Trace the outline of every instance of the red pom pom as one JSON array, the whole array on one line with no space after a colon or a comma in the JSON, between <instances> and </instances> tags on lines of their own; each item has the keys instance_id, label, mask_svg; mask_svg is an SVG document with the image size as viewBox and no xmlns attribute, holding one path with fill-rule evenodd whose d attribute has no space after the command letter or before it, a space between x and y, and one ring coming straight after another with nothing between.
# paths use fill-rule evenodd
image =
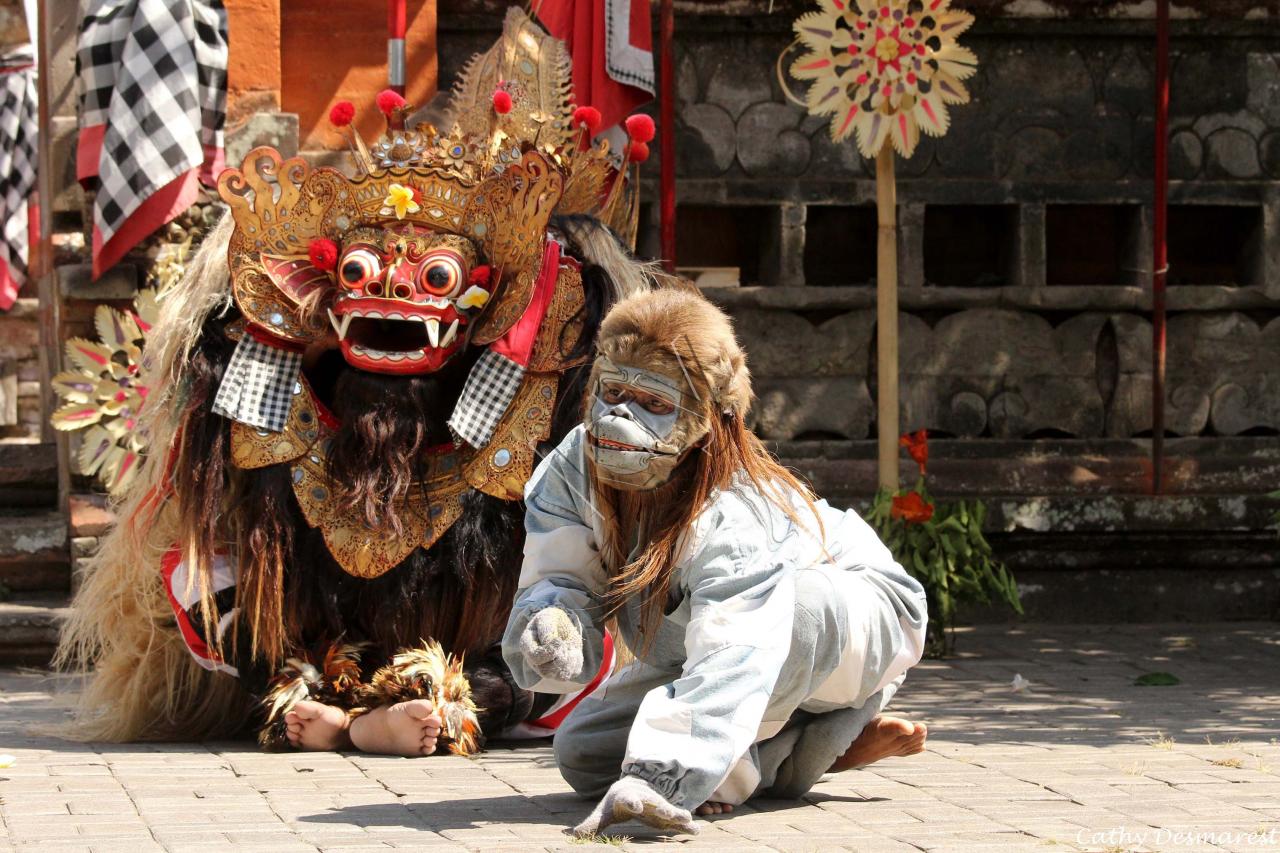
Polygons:
<instances>
[{"instance_id":1,"label":"red pom pom","mask_svg":"<svg viewBox=\"0 0 1280 853\"><path fill-rule=\"evenodd\" d=\"M655 124L653 118L644 114L634 114L625 120L626 131L633 141L639 143L647 143L653 140L655 136Z\"/></svg>"},{"instance_id":2,"label":"red pom pom","mask_svg":"<svg viewBox=\"0 0 1280 853\"><path fill-rule=\"evenodd\" d=\"M333 105L328 116L333 126L342 127L348 126L353 120L355 113L355 106L349 101L339 101Z\"/></svg>"},{"instance_id":3,"label":"red pom pom","mask_svg":"<svg viewBox=\"0 0 1280 853\"><path fill-rule=\"evenodd\" d=\"M510 112L513 106L512 96L506 91L499 89L494 92L493 97L493 106L495 111L499 114L506 114Z\"/></svg>"},{"instance_id":4,"label":"red pom pom","mask_svg":"<svg viewBox=\"0 0 1280 853\"><path fill-rule=\"evenodd\" d=\"M318 238L311 241L308 248L308 256L313 266L324 271L332 271L336 267L338 256L338 247L334 241L326 238Z\"/></svg>"},{"instance_id":5,"label":"red pom pom","mask_svg":"<svg viewBox=\"0 0 1280 853\"><path fill-rule=\"evenodd\" d=\"M649 158L650 154L649 146L643 142L633 142L630 148L629 161L636 163L641 163L645 161Z\"/></svg>"},{"instance_id":6,"label":"red pom pom","mask_svg":"<svg viewBox=\"0 0 1280 853\"><path fill-rule=\"evenodd\" d=\"M469 276L468 283L475 286L486 287L489 283L491 276L491 267L488 265L482 265L473 269Z\"/></svg>"},{"instance_id":7,"label":"red pom pom","mask_svg":"<svg viewBox=\"0 0 1280 853\"><path fill-rule=\"evenodd\" d=\"M599 128L602 118L601 114L598 109L588 106L576 108L573 114L572 121L574 127L585 128L589 133L594 135Z\"/></svg>"},{"instance_id":8,"label":"red pom pom","mask_svg":"<svg viewBox=\"0 0 1280 853\"><path fill-rule=\"evenodd\" d=\"M379 93L376 99L377 106L382 113L388 117L390 117L394 111L406 105L406 99L397 93L390 89L386 89Z\"/></svg>"}]
</instances>

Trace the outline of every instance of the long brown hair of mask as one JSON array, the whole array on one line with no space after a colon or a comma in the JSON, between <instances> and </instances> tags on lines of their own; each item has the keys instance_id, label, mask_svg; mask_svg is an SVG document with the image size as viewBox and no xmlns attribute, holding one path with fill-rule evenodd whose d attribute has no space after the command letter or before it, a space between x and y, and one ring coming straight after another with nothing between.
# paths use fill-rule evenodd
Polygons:
<instances>
[{"instance_id":1,"label":"long brown hair of mask","mask_svg":"<svg viewBox=\"0 0 1280 853\"><path fill-rule=\"evenodd\" d=\"M605 537L601 545L602 562L610 583L604 600L606 618L612 618L633 597L642 595L641 626L646 649L652 642L666 608L676 564L694 523L716 493L733 487L735 476L745 477L752 487L796 525L822 538L822 525L811 489L777 461L746 425L741 412L718 413L708 400L709 433L701 445L690 449L667 483L649 491L626 491L612 488L598 474L588 454L588 466ZM796 510L796 496L810 509L813 527L809 526ZM644 539L636 559L627 561L637 536Z\"/></svg>"}]
</instances>

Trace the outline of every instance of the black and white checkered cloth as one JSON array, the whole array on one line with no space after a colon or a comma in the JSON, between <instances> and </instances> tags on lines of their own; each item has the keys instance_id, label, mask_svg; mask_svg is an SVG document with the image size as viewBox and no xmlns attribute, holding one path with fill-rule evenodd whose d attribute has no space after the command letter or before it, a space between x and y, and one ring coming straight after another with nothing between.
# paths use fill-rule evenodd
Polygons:
<instances>
[{"instance_id":1,"label":"black and white checkered cloth","mask_svg":"<svg viewBox=\"0 0 1280 853\"><path fill-rule=\"evenodd\" d=\"M38 122L36 72L30 65L34 60L29 46L3 58L3 70L0 74L0 219L3 235L0 246L0 309L8 308L27 279L29 240L28 203L37 181L37 142Z\"/></svg>"},{"instance_id":2,"label":"black and white checkered cloth","mask_svg":"<svg viewBox=\"0 0 1280 853\"><path fill-rule=\"evenodd\" d=\"M520 388L526 368L491 349L485 352L472 368L448 423L456 439L464 441L477 449L482 449L488 444L495 430Z\"/></svg>"},{"instance_id":3,"label":"black and white checkered cloth","mask_svg":"<svg viewBox=\"0 0 1280 853\"><path fill-rule=\"evenodd\" d=\"M239 342L225 371L213 404L213 412L249 426L273 432L283 431L298 386L303 354L265 344L246 334Z\"/></svg>"},{"instance_id":4,"label":"black and white checkered cloth","mask_svg":"<svg viewBox=\"0 0 1280 853\"><path fill-rule=\"evenodd\" d=\"M105 244L148 198L186 172L206 164L207 153L222 150L225 116L227 53L227 15L221 0L88 0L79 38L77 65L81 129L106 125L97 172L99 184L95 201L95 226Z\"/></svg>"}]
</instances>

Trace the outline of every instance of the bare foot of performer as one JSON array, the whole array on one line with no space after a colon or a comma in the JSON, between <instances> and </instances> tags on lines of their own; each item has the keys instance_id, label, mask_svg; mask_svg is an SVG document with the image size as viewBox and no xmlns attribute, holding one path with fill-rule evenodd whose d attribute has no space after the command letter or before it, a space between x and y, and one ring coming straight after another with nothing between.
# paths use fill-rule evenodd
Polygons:
<instances>
[{"instance_id":1,"label":"bare foot of performer","mask_svg":"<svg viewBox=\"0 0 1280 853\"><path fill-rule=\"evenodd\" d=\"M712 801L709 801L694 809L694 814L698 816L709 816L729 813L733 811L734 805Z\"/></svg>"},{"instance_id":2,"label":"bare foot of performer","mask_svg":"<svg viewBox=\"0 0 1280 853\"><path fill-rule=\"evenodd\" d=\"M831 767L829 772L839 772L865 766L887 757L915 755L923 751L927 735L927 727L921 723L915 723L899 718L881 715L875 718L866 726L846 751Z\"/></svg>"},{"instance_id":3,"label":"bare foot of performer","mask_svg":"<svg viewBox=\"0 0 1280 853\"><path fill-rule=\"evenodd\" d=\"M846 751L830 768L830 772L839 772L865 766L887 757L915 755L922 752L927 736L927 726L919 723L914 724L904 719L882 715L875 718L867 725ZM694 814L703 817L733 812L733 805L712 801L708 801L694 810Z\"/></svg>"},{"instance_id":4,"label":"bare foot of performer","mask_svg":"<svg viewBox=\"0 0 1280 853\"><path fill-rule=\"evenodd\" d=\"M434 753L443 722L429 700L417 699L375 709L352 720L350 727L350 738L353 745L364 752L412 757Z\"/></svg>"},{"instance_id":5,"label":"bare foot of performer","mask_svg":"<svg viewBox=\"0 0 1280 853\"><path fill-rule=\"evenodd\" d=\"M351 748L351 742L348 734L349 718L346 712L340 708L313 701L304 700L298 702L285 715L289 743L296 748L313 751L329 751Z\"/></svg>"}]
</instances>

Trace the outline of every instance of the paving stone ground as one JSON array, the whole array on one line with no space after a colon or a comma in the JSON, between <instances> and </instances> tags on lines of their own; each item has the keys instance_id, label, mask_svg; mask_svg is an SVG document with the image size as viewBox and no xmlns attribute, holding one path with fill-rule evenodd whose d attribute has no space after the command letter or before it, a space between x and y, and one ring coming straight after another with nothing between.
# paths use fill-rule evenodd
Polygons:
<instances>
[{"instance_id":1,"label":"paving stone ground","mask_svg":"<svg viewBox=\"0 0 1280 853\"><path fill-rule=\"evenodd\" d=\"M693 850L868 851L1280 851L1280 624L980 627L961 632L955 658L925 662L910 675L894 708L931 726L928 752L829 777L800 802L761 801L704 824L698 838L672 841L630 824L608 842L631 850L669 841ZM582 850L562 833L591 807L571 794L555 769L549 747L495 748L474 760L446 757L403 759L346 754L262 754L246 743L118 745L69 743L31 733L30 725L62 719L67 697L51 694L60 684L39 671L0 672L0 750L18 759L0 774L0 811L6 835L0 849L43 852L168 850L359 851L398 848L417 850ZM1153 671L1170 672L1182 681L1176 686L1138 687L1134 678ZM1031 683L1019 692L1010 685L1017 674Z\"/></svg>"}]
</instances>

